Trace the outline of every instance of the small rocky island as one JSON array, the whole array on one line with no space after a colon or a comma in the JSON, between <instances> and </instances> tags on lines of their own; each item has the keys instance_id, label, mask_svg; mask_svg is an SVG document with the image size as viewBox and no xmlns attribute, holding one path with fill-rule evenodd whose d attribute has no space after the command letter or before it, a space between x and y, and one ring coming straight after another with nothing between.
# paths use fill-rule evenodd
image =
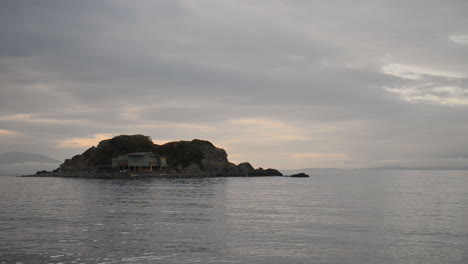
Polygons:
<instances>
[{"instance_id":1,"label":"small rocky island","mask_svg":"<svg viewBox=\"0 0 468 264\"><path fill-rule=\"evenodd\" d=\"M200 177L233 176L283 176L278 170L272 169L254 168L248 161L237 165L228 161L226 151L216 147L209 141L196 139L189 141L182 141L170 142L163 145L154 144L149 136L139 135L121 135L100 142L97 147L91 147L83 153L65 161L60 167L50 172L41 170L34 175L28 175L24 177L75 177L98 178L109 178L137 176L142 177Z\"/></svg>"}]
</instances>

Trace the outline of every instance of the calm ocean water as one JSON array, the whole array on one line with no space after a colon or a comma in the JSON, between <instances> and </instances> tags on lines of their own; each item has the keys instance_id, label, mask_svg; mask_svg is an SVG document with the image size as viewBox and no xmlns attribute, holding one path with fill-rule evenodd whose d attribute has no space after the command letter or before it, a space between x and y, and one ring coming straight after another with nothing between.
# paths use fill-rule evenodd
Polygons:
<instances>
[{"instance_id":1,"label":"calm ocean water","mask_svg":"<svg viewBox=\"0 0 468 264\"><path fill-rule=\"evenodd\" d=\"M0 177L0 263L311 263L468 263L468 171L313 171L310 178L259 177L255 178L217 178L104 180L82 179Z\"/></svg>"}]
</instances>

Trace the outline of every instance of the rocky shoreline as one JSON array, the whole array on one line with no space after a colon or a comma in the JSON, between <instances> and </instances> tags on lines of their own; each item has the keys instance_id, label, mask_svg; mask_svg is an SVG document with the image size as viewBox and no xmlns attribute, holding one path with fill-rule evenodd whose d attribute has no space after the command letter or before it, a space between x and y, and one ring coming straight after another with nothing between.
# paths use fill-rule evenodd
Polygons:
<instances>
[{"instance_id":1,"label":"rocky shoreline","mask_svg":"<svg viewBox=\"0 0 468 264\"><path fill-rule=\"evenodd\" d=\"M139 178L177 178L206 177L279 177L282 175L215 175L207 173L185 174L174 172L170 172L158 173L154 172L138 173L130 173L110 172L106 173L102 172L95 173L85 172L50 172L46 173L26 175L17 176L20 177L49 177L72 178L81 178L104 179L116 179Z\"/></svg>"}]
</instances>

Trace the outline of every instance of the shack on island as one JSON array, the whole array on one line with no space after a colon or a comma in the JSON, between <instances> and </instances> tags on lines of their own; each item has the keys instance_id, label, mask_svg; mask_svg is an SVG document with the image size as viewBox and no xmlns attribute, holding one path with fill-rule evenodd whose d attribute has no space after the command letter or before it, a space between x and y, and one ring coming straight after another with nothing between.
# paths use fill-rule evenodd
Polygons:
<instances>
[{"instance_id":1,"label":"shack on island","mask_svg":"<svg viewBox=\"0 0 468 264\"><path fill-rule=\"evenodd\" d=\"M151 152L136 152L123 155L119 156L112 159L112 168L117 168L122 171L141 172L150 172L158 169L162 170L163 168L167 167L167 163L165 157L162 157Z\"/></svg>"}]
</instances>

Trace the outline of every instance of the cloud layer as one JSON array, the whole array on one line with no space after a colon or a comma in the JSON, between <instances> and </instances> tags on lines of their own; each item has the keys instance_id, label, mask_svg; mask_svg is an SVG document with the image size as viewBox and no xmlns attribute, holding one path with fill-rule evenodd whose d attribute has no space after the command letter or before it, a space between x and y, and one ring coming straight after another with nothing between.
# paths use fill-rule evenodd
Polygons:
<instances>
[{"instance_id":1,"label":"cloud layer","mask_svg":"<svg viewBox=\"0 0 468 264\"><path fill-rule=\"evenodd\" d=\"M460 166L466 163L468 144L465 138L468 131L468 22L466 1L394 1L387 0L337 1L218 1L212 0L190 1L177 0L149 1L5 1L0 4L0 149L6 152L11 150L38 152L62 159L75 154L105 137L127 133L149 134L156 142L197 138L207 139L226 149L234 162L251 161L257 166L284 168L311 167L337 167L344 168L386 166Z\"/></svg>"}]
</instances>

